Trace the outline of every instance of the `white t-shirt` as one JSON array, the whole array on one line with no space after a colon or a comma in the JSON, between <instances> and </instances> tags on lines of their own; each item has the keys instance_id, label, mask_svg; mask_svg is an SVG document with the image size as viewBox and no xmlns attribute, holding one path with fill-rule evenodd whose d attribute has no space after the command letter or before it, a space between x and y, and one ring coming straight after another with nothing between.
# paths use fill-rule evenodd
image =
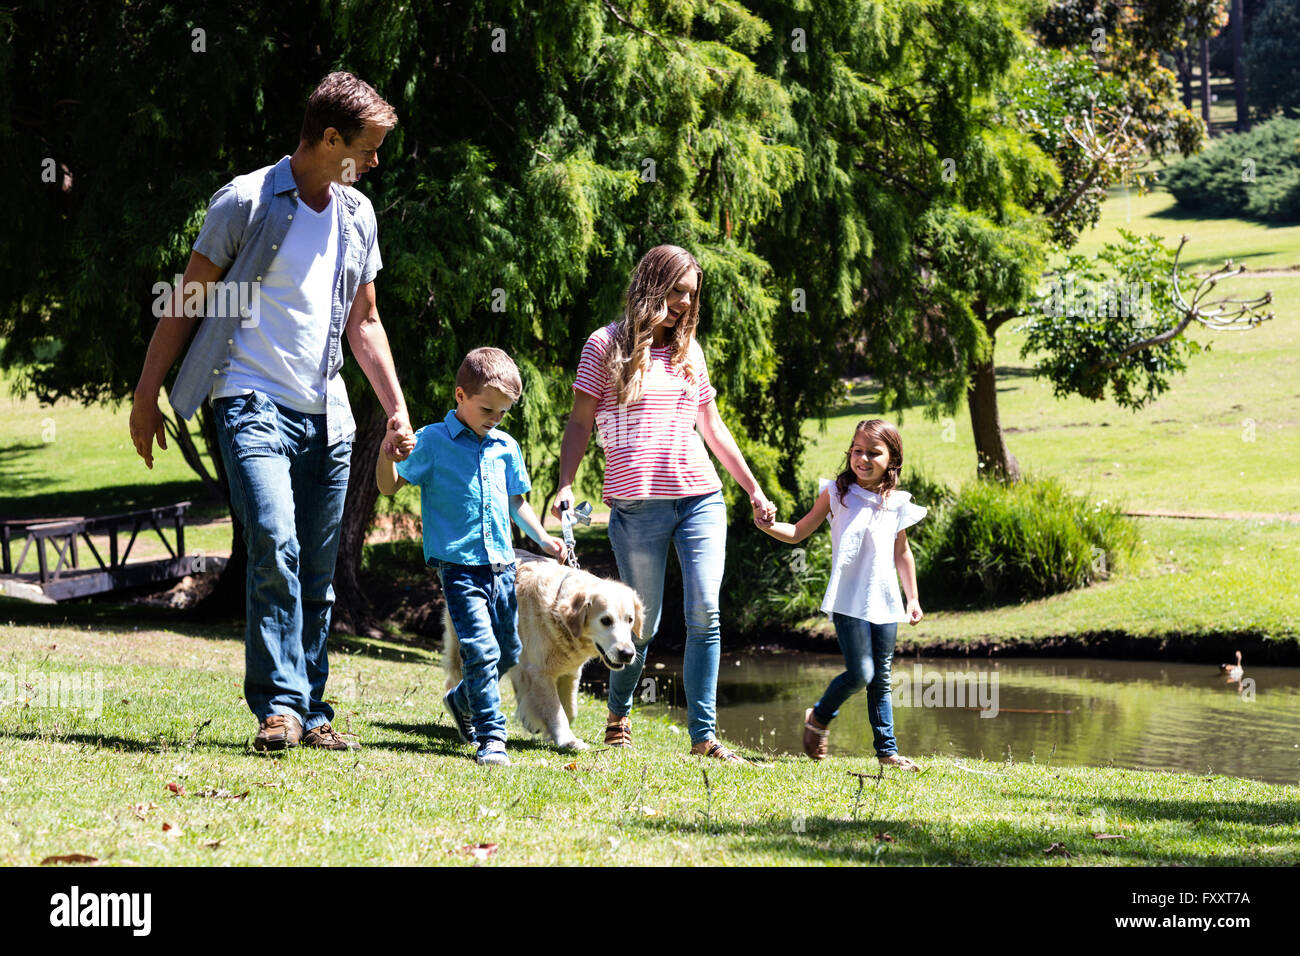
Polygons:
<instances>
[{"instance_id":1,"label":"white t-shirt","mask_svg":"<svg viewBox=\"0 0 1300 956\"><path fill-rule=\"evenodd\" d=\"M327 356L333 295L338 276L340 253L337 203L331 191L329 204L318 214L299 199L286 237L260 283L258 323L237 328L226 375L212 390L212 399L243 394L256 389L276 402L304 414L324 414L327 400ZM342 376L336 378L342 388Z\"/></svg>"},{"instance_id":2,"label":"white t-shirt","mask_svg":"<svg viewBox=\"0 0 1300 956\"><path fill-rule=\"evenodd\" d=\"M919 522L927 514L927 509L912 503L910 493L894 489L886 499L855 484L850 486L842 504L835 481L822 479L819 483L819 492L829 490L830 516L833 552L832 571L821 609L828 614L837 613L879 624L907 622L908 618L900 590L894 558L894 545L898 532Z\"/></svg>"}]
</instances>

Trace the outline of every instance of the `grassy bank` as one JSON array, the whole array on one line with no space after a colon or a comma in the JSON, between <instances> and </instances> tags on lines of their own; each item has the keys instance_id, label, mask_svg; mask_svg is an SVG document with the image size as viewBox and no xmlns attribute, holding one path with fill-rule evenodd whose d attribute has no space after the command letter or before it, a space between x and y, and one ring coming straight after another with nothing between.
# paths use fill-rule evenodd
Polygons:
<instances>
[{"instance_id":1,"label":"grassy bank","mask_svg":"<svg viewBox=\"0 0 1300 956\"><path fill-rule=\"evenodd\" d=\"M0 669L103 675L103 716L6 702L0 708L0 788L10 825L0 830L0 864L33 864L47 856L80 853L109 864L464 864L479 862L470 848L495 843L487 864L988 864L1021 865L1279 864L1300 862L1300 806L1295 789L1215 776L1054 767L1045 761L1009 764L932 756L921 775L889 770L877 782L875 760L780 758L761 768L722 767L689 757L681 729L660 721L636 720L636 751L597 750L574 757L519 738L512 743L513 768L494 771L474 766L439 708L441 674L433 657L398 645L363 642L335 655L331 682L340 728L350 725L366 745L358 755L299 751L273 759L246 750L255 725L239 697L244 649L230 629L154 630L98 622L94 628L50 620L42 624L0 624ZM597 739L602 708L584 699L576 729L588 741Z\"/></svg>"}]
</instances>

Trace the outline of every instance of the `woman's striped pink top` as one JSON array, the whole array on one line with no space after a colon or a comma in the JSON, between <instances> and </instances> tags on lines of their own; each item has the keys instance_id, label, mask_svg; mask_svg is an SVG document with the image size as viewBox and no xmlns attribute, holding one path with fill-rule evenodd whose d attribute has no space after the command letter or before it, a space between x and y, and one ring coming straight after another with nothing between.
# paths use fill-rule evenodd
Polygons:
<instances>
[{"instance_id":1,"label":"woman's striped pink top","mask_svg":"<svg viewBox=\"0 0 1300 956\"><path fill-rule=\"evenodd\" d=\"M620 407L604 360L616 327L615 323L593 332L584 346L573 388L599 400L596 416L597 438L606 455L603 501L614 499L677 498L719 491L722 486L696 427L698 409L712 401L716 394L709 381L703 353L697 341L691 342L691 357L697 378L693 386L683 369L670 365L670 348L651 348L651 366L641 398Z\"/></svg>"}]
</instances>

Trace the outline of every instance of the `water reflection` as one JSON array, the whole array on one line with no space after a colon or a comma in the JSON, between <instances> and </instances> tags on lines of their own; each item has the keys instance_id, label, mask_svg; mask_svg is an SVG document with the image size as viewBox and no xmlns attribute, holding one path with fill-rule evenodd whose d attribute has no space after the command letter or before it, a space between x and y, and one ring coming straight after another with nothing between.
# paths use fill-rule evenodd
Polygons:
<instances>
[{"instance_id":1,"label":"water reflection","mask_svg":"<svg viewBox=\"0 0 1300 956\"><path fill-rule=\"evenodd\" d=\"M901 753L918 758L931 753L1046 763L1226 774L1295 786L1300 778L1300 668L1246 667L1241 685L1228 683L1215 665L1082 659L1034 659L898 658L894 666L895 731ZM720 669L718 711L720 737L769 753L801 753L802 715L844 665L839 656L792 654L725 655ZM684 721L679 659L652 657L639 689L637 706ZM873 754L865 691L847 702L832 727L831 754ZM603 694L602 673L592 666L584 676L598 679L583 686Z\"/></svg>"}]
</instances>

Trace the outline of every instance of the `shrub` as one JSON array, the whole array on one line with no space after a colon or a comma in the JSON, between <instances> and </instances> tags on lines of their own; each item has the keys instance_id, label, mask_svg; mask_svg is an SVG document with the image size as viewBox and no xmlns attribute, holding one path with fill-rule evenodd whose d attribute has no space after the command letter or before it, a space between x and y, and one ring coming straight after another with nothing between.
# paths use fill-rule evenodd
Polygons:
<instances>
[{"instance_id":1,"label":"shrub","mask_svg":"<svg viewBox=\"0 0 1300 956\"><path fill-rule=\"evenodd\" d=\"M934 522L915 548L922 593L932 602L945 603L950 599L1004 602L1038 598L1087 585L1104 578L1133 560L1140 544L1137 528L1122 512L1118 505L1074 494L1054 479L1037 479L1009 486L987 481L972 482L926 517Z\"/></svg>"},{"instance_id":2,"label":"shrub","mask_svg":"<svg viewBox=\"0 0 1300 956\"><path fill-rule=\"evenodd\" d=\"M1225 136L1204 152L1184 160L1166 171L1161 179L1183 209L1207 216L1256 218L1267 221L1300 221L1300 120L1278 117L1245 133Z\"/></svg>"}]
</instances>

